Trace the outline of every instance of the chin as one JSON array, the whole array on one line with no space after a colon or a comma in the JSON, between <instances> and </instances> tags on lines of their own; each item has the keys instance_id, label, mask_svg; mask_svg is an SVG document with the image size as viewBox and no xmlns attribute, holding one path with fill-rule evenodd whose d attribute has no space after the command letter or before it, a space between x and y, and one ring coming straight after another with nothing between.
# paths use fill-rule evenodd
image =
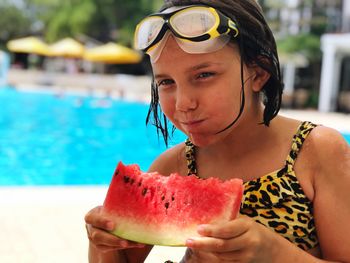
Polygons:
<instances>
[{"instance_id":1,"label":"chin","mask_svg":"<svg viewBox=\"0 0 350 263\"><path fill-rule=\"evenodd\" d=\"M189 134L188 136L193 144L196 146L200 147L204 147L212 144L216 141L215 139L215 135L209 135L193 134Z\"/></svg>"}]
</instances>

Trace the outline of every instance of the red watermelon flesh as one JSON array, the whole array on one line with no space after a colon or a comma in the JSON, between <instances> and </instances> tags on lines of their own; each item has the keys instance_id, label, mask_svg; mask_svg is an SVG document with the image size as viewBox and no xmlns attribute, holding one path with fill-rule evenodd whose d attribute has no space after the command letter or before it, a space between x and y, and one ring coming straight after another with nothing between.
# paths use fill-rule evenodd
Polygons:
<instances>
[{"instance_id":1,"label":"red watermelon flesh","mask_svg":"<svg viewBox=\"0 0 350 263\"><path fill-rule=\"evenodd\" d=\"M125 166L119 163L108 190L104 204L104 211L112 216L116 224L113 234L122 238L146 244L170 246L184 246L187 238L198 236L197 229L198 224L219 223L235 218L239 210L243 193L242 179L233 179L226 181L222 181L216 178L199 179L194 176L182 176L175 173L168 176L163 176L158 173L147 173L141 172L138 165L131 165Z\"/></svg>"}]
</instances>

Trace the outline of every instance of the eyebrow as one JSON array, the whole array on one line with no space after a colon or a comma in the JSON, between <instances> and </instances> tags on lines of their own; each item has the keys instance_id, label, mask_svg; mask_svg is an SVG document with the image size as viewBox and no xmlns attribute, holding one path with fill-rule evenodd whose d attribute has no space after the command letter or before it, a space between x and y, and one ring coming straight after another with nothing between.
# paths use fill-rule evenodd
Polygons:
<instances>
[{"instance_id":1,"label":"eyebrow","mask_svg":"<svg viewBox=\"0 0 350 263\"><path fill-rule=\"evenodd\" d=\"M202 63L198 65L192 66L194 67L190 67L186 70L189 71L194 71L204 69L214 65L220 65L223 63L215 62L206 62Z\"/></svg>"},{"instance_id":2,"label":"eyebrow","mask_svg":"<svg viewBox=\"0 0 350 263\"><path fill-rule=\"evenodd\" d=\"M155 74L154 77L154 79L161 79L169 77L169 75L165 74Z\"/></svg>"},{"instance_id":3,"label":"eyebrow","mask_svg":"<svg viewBox=\"0 0 350 263\"><path fill-rule=\"evenodd\" d=\"M186 72L196 71L204 69L214 65L222 65L222 63L216 62L205 62L198 65L192 66L186 69ZM169 76L168 74L156 74L155 73L154 78L165 78Z\"/></svg>"}]
</instances>

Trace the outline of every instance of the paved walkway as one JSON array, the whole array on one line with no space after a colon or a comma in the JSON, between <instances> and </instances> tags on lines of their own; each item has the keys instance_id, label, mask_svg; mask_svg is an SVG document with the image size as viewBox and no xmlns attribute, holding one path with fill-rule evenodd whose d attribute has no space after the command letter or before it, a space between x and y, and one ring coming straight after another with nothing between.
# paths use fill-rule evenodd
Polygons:
<instances>
[{"instance_id":1,"label":"paved walkway","mask_svg":"<svg viewBox=\"0 0 350 263\"><path fill-rule=\"evenodd\" d=\"M88 244L84 224L84 216L87 211L103 202L107 187L27 187L22 188L0 188L0 222L1 226L0 245L0 263L82 263L87 262L87 248ZM169 259L176 260L180 260L185 248L173 248L157 247L149 256L145 262L150 263L163 262Z\"/></svg>"},{"instance_id":2,"label":"paved walkway","mask_svg":"<svg viewBox=\"0 0 350 263\"><path fill-rule=\"evenodd\" d=\"M123 74L108 75L104 74L95 74L79 73L73 74L45 72L45 71L30 70L10 69L8 76L8 83L14 88L20 90L36 92L49 92L59 96L66 94L90 95L100 97L123 98L127 100L138 101L144 101L148 102L150 98L150 94L151 78L148 76L135 76Z\"/></svg>"},{"instance_id":3,"label":"paved walkway","mask_svg":"<svg viewBox=\"0 0 350 263\"><path fill-rule=\"evenodd\" d=\"M300 120L304 120L311 121L317 124L321 124L335 129L343 133L350 134L350 114L338 113L322 113L315 110L288 110L282 109L280 113L282 115L286 116Z\"/></svg>"}]
</instances>

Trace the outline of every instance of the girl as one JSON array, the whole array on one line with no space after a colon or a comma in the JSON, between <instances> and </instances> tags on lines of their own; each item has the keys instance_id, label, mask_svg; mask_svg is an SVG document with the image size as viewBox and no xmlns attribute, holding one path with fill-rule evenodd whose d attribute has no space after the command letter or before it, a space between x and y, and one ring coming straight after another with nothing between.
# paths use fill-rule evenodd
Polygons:
<instances>
[{"instance_id":1,"label":"girl","mask_svg":"<svg viewBox=\"0 0 350 263\"><path fill-rule=\"evenodd\" d=\"M350 218L350 148L337 131L305 121L294 120L277 115L281 104L282 86L275 40L255 0L187 1L173 0L166 2L160 13L152 15L141 21L136 30L135 46L150 55L154 76L151 105L148 120L152 118L167 142L168 134L167 119L188 136L188 140L166 151L155 160L150 169L166 175L175 172L186 175L195 175L204 179L215 175L224 180L235 177L242 178L245 183L245 199L242 204L239 218L221 225L199 225L198 230L201 238L188 238L183 262L350 262L350 228L348 222ZM91 210L85 218L90 245L89 254L90 262L143 262L152 247L120 239L106 232L114 228L114 223L97 208Z\"/></svg>"}]
</instances>

